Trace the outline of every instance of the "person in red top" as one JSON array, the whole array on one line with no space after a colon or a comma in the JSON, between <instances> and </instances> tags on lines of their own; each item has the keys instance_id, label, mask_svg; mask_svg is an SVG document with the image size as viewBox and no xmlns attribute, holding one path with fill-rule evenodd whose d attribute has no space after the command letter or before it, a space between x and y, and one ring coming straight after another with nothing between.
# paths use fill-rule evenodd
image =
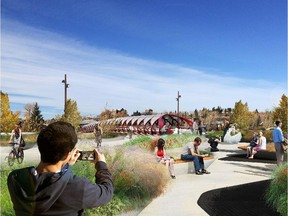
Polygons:
<instances>
[{"instance_id":1,"label":"person in red top","mask_svg":"<svg viewBox=\"0 0 288 216\"><path fill-rule=\"evenodd\" d=\"M169 157L165 157L166 155L164 154L166 154L164 146L165 146L165 140L162 138L160 138L157 143L157 149L156 153L157 159L158 162L163 164L166 165L169 171L171 178L173 179L177 178L175 177L174 168L174 164L175 162L173 158Z\"/></svg>"}]
</instances>

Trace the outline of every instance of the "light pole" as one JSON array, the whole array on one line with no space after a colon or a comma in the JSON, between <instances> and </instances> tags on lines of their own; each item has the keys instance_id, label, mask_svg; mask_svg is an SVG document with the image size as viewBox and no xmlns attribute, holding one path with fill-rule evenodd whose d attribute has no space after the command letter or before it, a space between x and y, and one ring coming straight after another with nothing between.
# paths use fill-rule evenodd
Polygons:
<instances>
[{"instance_id":1,"label":"light pole","mask_svg":"<svg viewBox=\"0 0 288 216\"><path fill-rule=\"evenodd\" d=\"M178 90L177 99L176 97L177 103L177 110L178 120L178 124L177 122L178 126L178 135L179 133L179 120L180 122L179 113L179 99L181 98L181 94L180 96L179 92Z\"/></svg>"},{"instance_id":2,"label":"light pole","mask_svg":"<svg viewBox=\"0 0 288 216\"><path fill-rule=\"evenodd\" d=\"M64 84L64 114L66 109L67 103L67 89L69 86L69 84L67 84L67 78L66 73L63 81L62 79L62 83Z\"/></svg>"}]
</instances>

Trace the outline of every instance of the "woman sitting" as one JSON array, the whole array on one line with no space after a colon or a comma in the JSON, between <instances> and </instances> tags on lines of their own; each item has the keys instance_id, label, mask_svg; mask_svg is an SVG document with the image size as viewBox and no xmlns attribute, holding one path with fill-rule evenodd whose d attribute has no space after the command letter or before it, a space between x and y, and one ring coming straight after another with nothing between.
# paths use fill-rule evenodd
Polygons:
<instances>
[{"instance_id":1,"label":"woman sitting","mask_svg":"<svg viewBox=\"0 0 288 216\"><path fill-rule=\"evenodd\" d=\"M258 135L257 132L254 132L253 135L253 137L249 144L249 146L247 148L247 158L252 155L252 149L257 146L258 139Z\"/></svg>"},{"instance_id":2,"label":"woman sitting","mask_svg":"<svg viewBox=\"0 0 288 216\"><path fill-rule=\"evenodd\" d=\"M169 171L171 178L173 179L177 178L175 177L174 168L174 164L175 162L173 158L169 157L165 157L165 153L166 154L164 146L165 146L165 140L161 138L160 138L157 143L157 149L156 153L157 159L158 162L163 164L166 165Z\"/></svg>"},{"instance_id":3,"label":"woman sitting","mask_svg":"<svg viewBox=\"0 0 288 216\"><path fill-rule=\"evenodd\" d=\"M259 138L257 142L257 145L253 148L252 149L252 153L250 157L249 158L249 159L253 159L255 154L256 154L258 150L262 150L266 149L266 138L264 137L262 132L259 132Z\"/></svg>"}]
</instances>

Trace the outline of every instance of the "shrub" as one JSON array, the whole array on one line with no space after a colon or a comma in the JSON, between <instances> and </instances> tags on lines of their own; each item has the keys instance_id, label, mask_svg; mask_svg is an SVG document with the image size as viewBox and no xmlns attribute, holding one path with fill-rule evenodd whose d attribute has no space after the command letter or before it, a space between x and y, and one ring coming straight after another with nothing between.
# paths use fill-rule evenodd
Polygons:
<instances>
[{"instance_id":1,"label":"shrub","mask_svg":"<svg viewBox=\"0 0 288 216\"><path fill-rule=\"evenodd\" d=\"M196 136L191 134L182 134L180 135L176 134L172 134L170 135L165 135L160 138L163 138L165 141L165 148L168 149L176 148L181 147L185 144L189 142L193 141ZM152 151L154 151L155 147L157 146L157 142L160 137L153 138L146 136L139 136L139 137L130 141L125 143L124 146L127 146L138 145L140 148Z\"/></svg>"},{"instance_id":2,"label":"shrub","mask_svg":"<svg viewBox=\"0 0 288 216\"><path fill-rule=\"evenodd\" d=\"M118 147L114 156L106 159L110 160L109 164L110 168L113 178L113 182L115 189L115 194L121 197L124 196L132 200L137 200L143 202L140 200L149 200L161 194L164 190L169 178L168 169L164 166L159 166L154 157L154 156L145 151L138 148L126 148Z\"/></svg>"},{"instance_id":3,"label":"shrub","mask_svg":"<svg viewBox=\"0 0 288 216\"><path fill-rule=\"evenodd\" d=\"M129 142L124 143L124 146L129 146L138 145L144 147L144 148L149 146L149 143L154 139L148 136L140 136L136 138L128 141Z\"/></svg>"},{"instance_id":4,"label":"shrub","mask_svg":"<svg viewBox=\"0 0 288 216\"><path fill-rule=\"evenodd\" d=\"M277 210L282 216L286 216L287 214L287 204L288 206L287 199L287 183L288 167L288 163L285 163L285 164L277 168L273 173L272 179L269 187L267 191L266 192L265 197L267 204L268 204Z\"/></svg>"},{"instance_id":5,"label":"shrub","mask_svg":"<svg viewBox=\"0 0 288 216\"><path fill-rule=\"evenodd\" d=\"M259 133L260 130L245 130L241 130L242 137L241 142L250 142L252 139L254 131L255 132ZM263 132L263 136L266 137L267 142L271 142L272 140L272 130L261 130Z\"/></svg>"}]
</instances>

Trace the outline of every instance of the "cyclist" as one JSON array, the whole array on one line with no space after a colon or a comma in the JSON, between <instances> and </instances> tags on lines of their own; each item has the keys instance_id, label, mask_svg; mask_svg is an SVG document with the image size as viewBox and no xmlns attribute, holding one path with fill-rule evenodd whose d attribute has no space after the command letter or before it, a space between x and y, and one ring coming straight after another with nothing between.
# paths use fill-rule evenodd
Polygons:
<instances>
[{"instance_id":1,"label":"cyclist","mask_svg":"<svg viewBox=\"0 0 288 216\"><path fill-rule=\"evenodd\" d=\"M21 143L22 137L21 122L17 124L16 124L14 129L12 130L9 142L10 143L14 144L12 145L12 149L15 148L17 153L18 153L19 148Z\"/></svg>"}]
</instances>

